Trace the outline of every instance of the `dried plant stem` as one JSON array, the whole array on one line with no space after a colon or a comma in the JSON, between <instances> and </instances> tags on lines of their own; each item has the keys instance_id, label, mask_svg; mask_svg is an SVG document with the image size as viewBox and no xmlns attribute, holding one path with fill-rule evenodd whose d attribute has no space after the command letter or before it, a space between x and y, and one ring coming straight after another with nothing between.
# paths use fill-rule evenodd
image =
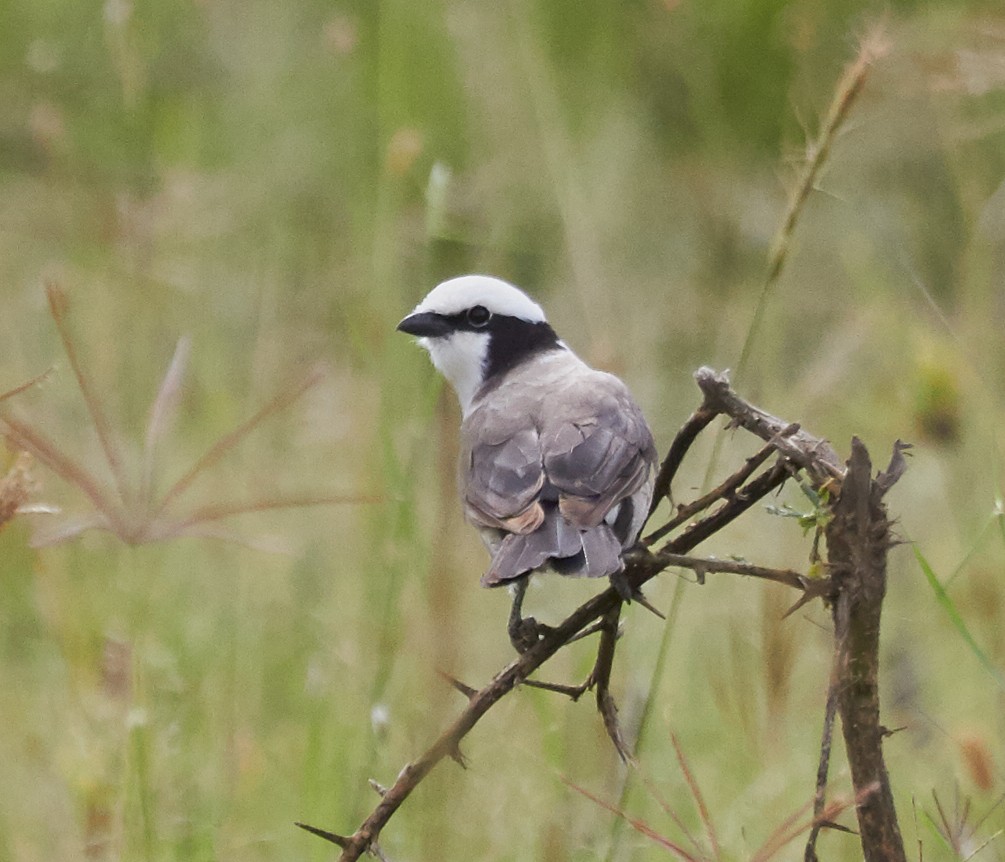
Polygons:
<instances>
[{"instance_id":1,"label":"dried plant stem","mask_svg":"<svg viewBox=\"0 0 1005 862\"><path fill-rule=\"evenodd\" d=\"M736 367L734 376L738 379L745 369L767 305L767 300L779 279L787 259L796 226L811 192L814 188L834 143L846 120L854 103L864 88L871 66L889 50L882 28L877 28L862 41L855 59L847 66L835 89L833 97L816 140L807 146L807 157L800 176L790 196L784 217L774 240L768 261L766 275Z\"/></svg>"},{"instance_id":2,"label":"dried plant stem","mask_svg":"<svg viewBox=\"0 0 1005 862\"><path fill-rule=\"evenodd\" d=\"M17 395L35 386L47 378L52 372L52 367L44 372L32 378L9 390L0 393L0 402Z\"/></svg>"},{"instance_id":3,"label":"dried plant stem","mask_svg":"<svg viewBox=\"0 0 1005 862\"><path fill-rule=\"evenodd\" d=\"M26 502L33 485L30 471L32 460L31 454L22 451L7 473L0 478L0 531L15 516Z\"/></svg>"},{"instance_id":4,"label":"dried plant stem","mask_svg":"<svg viewBox=\"0 0 1005 862\"><path fill-rule=\"evenodd\" d=\"M124 522L119 515L119 510L110 501L101 482L87 469L63 454L55 443L29 424L5 415L0 422L6 437L16 446L29 452L65 481L78 487L89 499L97 512L108 519L117 530L125 531Z\"/></svg>"},{"instance_id":5,"label":"dried plant stem","mask_svg":"<svg viewBox=\"0 0 1005 862\"><path fill-rule=\"evenodd\" d=\"M172 358L150 410L143 450L143 470L141 478L140 495L148 509L152 502L156 453L158 443L165 435L171 418L175 413L181 394L181 385L191 348L191 339L185 335L178 340Z\"/></svg>"},{"instance_id":6,"label":"dried plant stem","mask_svg":"<svg viewBox=\"0 0 1005 862\"><path fill-rule=\"evenodd\" d=\"M46 293L52 317L63 344L68 359L84 399L114 481L121 502L126 505L130 499L127 478L118 449L113 438L113 432L100 400L84 371L65 320L65 315L68 303L64 291L54 283L48 283L46 287Z\"/></svg>"},{"instance_id":7,"label":"dried plant stem","mask_svg":"<svg viewBox=\"0 0 1005 862\"><path fill-rule=\"evenodd\" d=\"M832 607L834 621L836 660L842 680L837 689L837 702L855 793L863 797L856 808L865 862L906 862L906 855L897 820L890 782L881 747L886 733L880 722L879 687L879 642L882 605L886 587L886 556L891 544L890 528L882 498L906 468L902 445L898 440L889 467L874 478L867 447L854 437L848 472L841 492L832 509L834 516L826 531L830 567L839 591Z\"/></svg>"},{"instance_id":8,"label":"dried plant stem","mask_svg":"<svg viewBox=\"0 0 1005 862\"><path fill-rule=\"evenodd\" d=\"M850 112L851 108L863 89L873 64L887 53L888 45L881 29L876 29L861 42L857 56L845 69L838 83L817 139L808 146L807 159L801 176L790 199L785 218L777 235L768 264L767 283L774 282L779 276L784 266L790 241L800 214L810 193L813 189L835 141Z\"/></svg>"},{"instance_id":9,"label":"dried plant stem","mask_svg":"<svg viewBox=\"0 0 1005 862\"><path fill-rule=\"evenodd\" d=\"M814 822L809 834L804 852L804 862L818 862L816 851L816 841L823 826L827 785L835 719L837 712L838 687L840 683L840 652L835 650L833 658L825 706L825 710L813 806Z\"/></svg>"}]
</instances>

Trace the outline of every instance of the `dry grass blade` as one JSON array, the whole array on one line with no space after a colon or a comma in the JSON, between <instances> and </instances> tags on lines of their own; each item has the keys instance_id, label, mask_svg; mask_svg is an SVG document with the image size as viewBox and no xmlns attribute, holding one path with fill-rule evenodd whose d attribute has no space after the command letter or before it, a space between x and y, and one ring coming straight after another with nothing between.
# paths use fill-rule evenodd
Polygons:
<instances>
[{"instance_id":1,"label":"dry grass blade","mask_svg":"<svg viewBox=\"0 0 1005 862\"><path fill-rule=\"evenodd\" d=\"M867 789L854 800L834 800L824 807L818 816L812 816L800 822L802 815L813 806L812 801L784 820L752 856L750 862L767 862L785 846L815 826L831 823L839 815L846 810L855 806L876 789L876 786Z\"/></svg>"},{"instance_id":2,"label":"dry grass blade","mask_svg":"<svg viewBox=\"0 0 1005 862\"><path fill-rule=\"evenodd\" d=\"M179 538L202 539L226 543L259 553L274 555L292 555L296 550L283 536L274 535L265 535L254 537L248 537L220 525L196 525L180 531L167 524L162 530L159 522L155 522L155 529L141 539L142 542L169 541Z\"/></svg>"},{"instance_id":3,"label":"dry grass blade","mask_svg":"<svg viewBox=\"0 0 1005 862\"><path fill-rule=\"evenodd\" d=\"M632 817L622 810L563 777L563 782L569 787L622 819L638 832L681 858L690 862L701 862L702 857L694 854L662 835L643 820Z\"/></svg>"},{"instance_id":4,"label":"dry grass blade","mask_svg":"<svg viewBox=\"0 0 1005 862\"><path fill-rule=\"evenodd\" d=\"M1005 833L1005 829L1000 829L989 837L979 845L962 860L962 862L969 862L982 851Z\"/></svg>"},{"instance_id":5,"label":"dry grass blade","mask_svg":"<svg viewBox=\"0 0 1005 862\"><path fill-rule=\"evenodd\" d=\"M816 141L808 146L808 155L801 175L790 198L782 223L776 235L768 261L767 272L734 372L734 381L738 381L745 370L771 294L779 279L787 259L796 225L829 155L832 146L849 114L851 108L864 86L872 65L889 51L889 44L882 27L878 26L861 41L857 56L845 70L835 89L834 95Z\"/></svg>"},{"instance_id":6,"label":"dry grass blade","mask_svg":"<svg viewBox=\"0 0 1005 862\"><path fill-rule=\"evenodd\" d=\"M65 315L68 305L68 301L64 292L55 284L51 282L45 286L51 314L94 426L121 500L125 504L128 499L128 488L125 472L117 449L113 441L112 430L96 393L84 372L73 341L65 321Z\"/></svg>"},{"instance_id":7,"label":"dry grass blade","mask_svg":"<svg viewBox=\"0 0 1005 862\"><path fill-rule=\"evenodd\" d=\"M309 375L297 385L278 394L249 419L221 438L169 489L162 499L154 516L163 512L173 500L182 495L203 472L218 462L233 449L245 437L254 430L267 418L285 409L321 379L321 373L316 371Z\"/></svg>"},{"instance_id":8,"label":"dry grass blade","mask_svg":"<svg viewBox=\"0 0 1005 862\"><path fill-rule=\"evenodd\" d=\"M716 860L721 858L721 850L716 832L708 811L706 804L684 754L676 734L671 734L671 740L677 759L696 805L701 819L705 827L713 852L713 856Z\"/></svg>"},{"instance_id":9,"label":"dry grass blade","mask_svg":"<svg viewBox=\"0 0 1005 862\"><path fill-rule=\"evenodd\" d=\"M974 829L976 830L980 828L985 822L1002 804L1005 799L1005 793L998 798L979 819L974 824Z\"/></svg>"},{"instance_id":10,"label":"dry grass blade","mask_svg":"<svg viewBox=\"0 0 1005 862\"><path fill-rule=\"evenodd\" d=\"M667 802L659 792L655 784L649 776L643 773L641 767L635 762L635 771L642 777L643 783L649 793L663 811L681 831L694 848L695 855L703 856L699 843L675 809Z\"/></svg>"},{"instance_id":11,"label":"dry grass blade","mask_svg":"<svg viewBox=\"0 0 1005 862\"><path fill-rule=\"evenodd\" d=\"M315 495L298 497L281 497L239 502L210 504L197 509L178 523L178 527L182 529L199 524L221 520L237 515L278 510L319 506L378 502L378 498L356 495Z\"/></svg>"},{"instance_id":12,"label":"dry grass blade","mask_svg":"<svg viewBox=\"0 0 1005 862\"><path fill-rule=\"evenodd\" d=\"M855 101L862 91L872 65L889 51L889 44L882 27L877 25L861 42L857 56L845 70L837 86L817 140L808 147L808 157L801 177L790 200L786 215L775 241L769 261L767 279L769 283L777 279L784 265L791 237L800 214L806 201L814 187L832 146Z\"/></svg>"},{"instance_id":13,"label":"dry grass blade","mask_svg":"<svg viewBox=\"0 0 1005 862\"><path fill-rule=\"evenodd\" d=\"M36 385L48 377L53 370L50 368L44 372L11 389L0 394L0 402L17 395Z\"/></svg>"},{"instance_id":14,"label":"dry grass blade","mask_svg":"<svg viewBox=\"0 0 1005 862\"><path fill-rule=\"evenodd\" d=\"M156 448L157 444L165 435L172 415L176 412L180 398L181 385L191 348L191 339L185 336L178 340L173 356L151 408L144 445L141 498L149 504L152 492Z\"/></svg>"},{"instance_id":15,"label":"dry grass blade","mask_svg":"<svg viewBox=\"0 0 1005 862\"><path fill-rule=\"evenodd\" d=\"M29 546L36 549L54 546L75 538L81 534L93 529L109 529L109 524L101 512L95 511L90 513L64 520L54 527L44 528L34 533Z\"/></svg>"}]
</instances>

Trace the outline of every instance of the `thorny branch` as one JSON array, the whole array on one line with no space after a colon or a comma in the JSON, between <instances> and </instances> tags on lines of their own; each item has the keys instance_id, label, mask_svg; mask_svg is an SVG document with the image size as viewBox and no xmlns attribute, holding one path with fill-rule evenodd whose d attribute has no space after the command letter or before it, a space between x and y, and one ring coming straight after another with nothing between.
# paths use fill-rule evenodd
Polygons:
<instances>
[{"instance_id":1,"label":"thorny branch","mask_svg":"<svg viewBox=\"0 0 1005 862\"><path fill-rule=\"evenodd\" d=\"M726 572L767 579L791 586L807 595L829 595L830 579L809 579L795 572L771 569L740 562L683 556L780 486L795 473L804 469L815 485L839 486L846 472L828 443L746 402L731 389L726 375L703 367L694 375L705 399L677 434L656 478L652 515L661 500L670 496L671 483L696 437L719 415L729 416L733 426L742 427L765 440L766 446L710 494L679 508L671 519L625 556L625 580L637 589L670 566L692 568L700 580L709 572ZM607 730L622 757L630 757L617 722L617 711L608 686L613 660L622 598L612 586L577 607L562 623L546 631L540 640L499 672L483 687L477 690L451 679L451 683L469 698L466 707L423 754L403 768L392 785L383 792L377 806L352 835L342 835L298 822L301 827L342 847L341 862L352 862L368 851L380 853L375 846L381 831L403 802L434 767L447 756L461 762L460 742L490 708L519 684L532 684L577 698L595 686L598 706ZM531 675L560 650L598 622L601 634L596 663L587 681L582 686L564 686L530 680ZM713 509L655 550L650 547L696 514ZM751 478L773 456L776 461L764 471Z\"/></svg>"}]
</instances>

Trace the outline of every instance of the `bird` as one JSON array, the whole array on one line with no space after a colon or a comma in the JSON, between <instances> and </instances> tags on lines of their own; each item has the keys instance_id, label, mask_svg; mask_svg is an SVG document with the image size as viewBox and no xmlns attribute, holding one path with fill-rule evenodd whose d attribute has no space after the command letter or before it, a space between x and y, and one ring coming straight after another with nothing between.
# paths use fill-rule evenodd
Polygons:
<instances>
[{"instance_id":1,"label":"bird","mask_svg":"<svg viewBox=\"0 0 1005 862\"><path fill-rule=\"evenodd\" d=\"M510 639L521 653L534 644L547 630L532 618L522 619L522 601L530 575L547 569L568 577L609 578L625 599L642 596L624 584L622 554L636 542L650 509L657 456L653 435L637 403L619 377L590 367L573 352L550 325L542 308L520 289L497 277L477 274L454 277L437 285L396 328L414 337L456 393L462 414L458 482L466 519L477 528L492 560L480 583L487 587L514 585L514 599L509 624Z\"/></svg>"}]
</instances>

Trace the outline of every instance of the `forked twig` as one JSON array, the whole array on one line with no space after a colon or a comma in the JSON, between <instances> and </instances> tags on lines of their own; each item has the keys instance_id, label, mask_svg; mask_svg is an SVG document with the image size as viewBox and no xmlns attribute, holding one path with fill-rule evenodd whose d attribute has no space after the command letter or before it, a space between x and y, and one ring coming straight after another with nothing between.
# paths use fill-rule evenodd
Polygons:
<instances>
[{"instance_id":1,"label":"forked twig","mask_svg":"<svg viewBox=\"0 0 1005 862\"><path fill-rule=\"evenodd\" d=\"M649 547L697 514L731 495L764 463L778 451L774 441L765 444L760 451L746 460L744 466L706 494L687 504L679 506L675 515L665 524L644 538L642 543Z\"/></svg>"}]
</instances>

